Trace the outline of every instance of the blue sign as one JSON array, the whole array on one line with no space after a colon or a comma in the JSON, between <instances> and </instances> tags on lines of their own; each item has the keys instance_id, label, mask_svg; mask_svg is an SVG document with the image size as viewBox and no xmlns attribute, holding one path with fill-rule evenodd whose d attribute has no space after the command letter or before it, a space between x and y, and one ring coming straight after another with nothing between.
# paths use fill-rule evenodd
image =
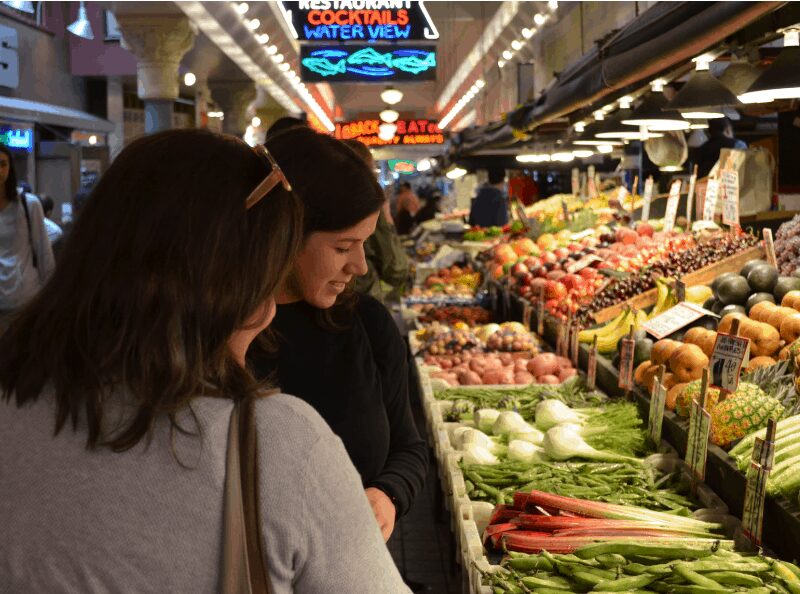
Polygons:
<instances>
[{"instance_id":1,"label":"blue sign","mask_svg":"<svg viewBox=\"0 0 800 594\"><path fill-rule=\"evenodd\" d=\"M422 0L418 1L406 0L302 0L300 1L283 1L279 3L284 18L294 38L305 41L343 41L356 40L369 41L434 40L439 38L439 34Z\"/></svg>"},{"instance_id":2,"label":"blue sign","mask_svg":"<svg viewBox=\"0 0 800 594\"><path fill-rule=\"evenodd\" d=\"M12 149L23 150L27 152L31 152L34 146L33 139L33 130L30 128L18 128L6 125L0 125L0 143Z\"/></svg>"},{"instance_id":3,"label":"blue sign","mask_svg":"<svg viewBox=\"0 0 800 594\"><path fill-rule=\"evenodd\" d=\"M344 82L431 81L436 79L436 54L434 46L415 46L370 45L366 46L343 46L325 47L301 46L301 79L305 82Z\"/></svg>"}]
</instances>

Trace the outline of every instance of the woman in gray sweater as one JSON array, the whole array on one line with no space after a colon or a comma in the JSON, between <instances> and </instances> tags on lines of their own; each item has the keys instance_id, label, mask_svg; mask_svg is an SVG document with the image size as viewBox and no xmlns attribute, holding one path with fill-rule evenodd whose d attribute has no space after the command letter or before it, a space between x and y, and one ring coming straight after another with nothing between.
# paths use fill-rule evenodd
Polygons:
<instances>
[{"instance_id":1,"label":"woman in gray sweater","mask_svg":"<svg viewBox=\"0 0 800 594\"><path fill-rule=\"evenodd\" d=\"M267 393L244 366L246 348L275 316L274 292L285 277L302 235L300 202L270 157L233 138L198 130L175 130L137 139L118 156L90 198L63 253L63 260L43 290L22 310L0 342L0 592L222 592L222 564L228 437L234 404L255 401L258 528L263 554L249 563L265 567L271 593L362 592L407 592L384 544L358 476L341 443L312 407L291 396Z\"/></svg>"}]
</instances>

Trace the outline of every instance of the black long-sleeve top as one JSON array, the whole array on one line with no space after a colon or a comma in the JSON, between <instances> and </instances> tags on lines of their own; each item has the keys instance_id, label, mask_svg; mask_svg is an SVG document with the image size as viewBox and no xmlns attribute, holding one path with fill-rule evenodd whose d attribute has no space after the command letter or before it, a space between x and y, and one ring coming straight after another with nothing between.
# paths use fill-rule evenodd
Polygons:
<instances>
[{"instance_id":1,"label":"black long-sleeve top","mask_svg":"<svg viewBox=\"0 0 800 594\"><path fill-rule=\"evenodd\" d=\"M365 486L378 488L387 493L395 504L399 517L405 514L422 486L427 469L428 457L426 444L420 437L411 414L408 390L408 365L405 344L390 314L380 302L366 295L360 295L350 326L341 332L322 329L316 320L317 309L304 302L278 306L271 328L279 344L277 354L251 353L249 361L258 378L263 378L273 374L283 392L297 396L313 406L341 439Z\"/></svg>"}]
</instances>

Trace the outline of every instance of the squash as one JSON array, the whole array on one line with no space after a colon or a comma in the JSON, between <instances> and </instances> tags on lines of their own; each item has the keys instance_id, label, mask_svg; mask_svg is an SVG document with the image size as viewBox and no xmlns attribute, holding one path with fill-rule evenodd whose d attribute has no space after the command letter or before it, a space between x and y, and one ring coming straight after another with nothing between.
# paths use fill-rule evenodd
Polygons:
<instances>
[{"instance_id":1,"label":"squash","mask_svg":"<svg viewBox=\"0 0 800 594\"><path fill-rule=\"evenodd\" d=\"M792 308L796 310L800 310L800 291L794 290L788 292L783 298L781 302L781 306Z\"/></svg>"},{"instance_id":2,"label":"squash","mask_svg":"<svg viewBox=\"0 0 800 594\"><path fill-rule=\"evenodd\" d=\"M775 328L779 330L784 318L788 316L796 314L797 310L787 307L780 306L770 313L764 321L768 323Z\"/></svg>"},{"instance_id":3,"label":"squash","mask_svg":"<svg viewBox=\"0 0 800 594\"><path fill-rule=\"evenodd\" d=\"M705 332L708 330L700 326L696 326L698 327L693 327L686 331L683 338L684 343L694 344L700 346L700 341L705 334Z\"/></svg>"},{"instance_id":4,"label":"squash","mask_svg":"<svg viewBox=\"0 0 800 594\"><path fill-rule=\"evenodd\" d=\"M766 356L771 356L781 347L781 336L777 329L766 323L762 322L749 321L740 331L740 335L750 339L751 343L751 355L755 357Z\"/></svg>"},{"instance_id":5,"label":"squash","mask_svg":"<svg viewBox=\"0 0 800 594\"><path fill-rule=\"evenodd\" d=\"M669 361L669 367L677 382L688 382L701 378L703 369L709 365L709 358L699 346L691 344L681 344L671 355Z\"/></svg>"},{"instance_id":6,"label":"squash","mask_svg":"<svg viewBox=\"0 0 800 594\"><path fill-rule=\"evenodd\" d=\"M763 301L753 306L749 312L749 316L752 320L765 322L770 313L771 313L778 308L778 306L768 301Z\"/></svg>"},{"instance_id":7,"label":"squash","mask_svg":"<svg viewBox=\"0 0 800 594\"><path fill-rule=\"evenodd\" d=\"M795 313L795 314L785 317L782 322L780 328L780 337L788 343L794 342L800 335L800 313ZM796 292L800 294L800 290Z\"/></svg>"},{"instance_id":8,"label":"squash","mask_svg":"<svg viewBox=\"0 0 800 594\"><path fill-rule=\"evenodd\" d=\"M654 364L666 364L672 354L677 348L681 346L680 342L669 339L663 339L656 342L651 349L651 362Z\"/></svg>"},{"instance_id":9,"label":"squash","mask_svg":"<svg viewBox=\"0 0 800 594\"><path fill-rule=\"evenodd\" d=\"M769 366L774 364L777 362L772 357L764 356L758 356L751 359L747 366L745 370L746 372L750 372L761 367Z\"/></svg>"},{"instance_id":10,"label":"squash","mask_svg":"<svg viewBox=\"0 0 800 594\"><path fill-rule=\"evenodd\" d=\"M713 351L717 336L717 332L712 330L708 330L704 329L705 331L700 337L696 345L701 348L701 349L706 356L710 358L713 352Z\"/></svg>"},{"instance_id":11,"label":"squash","mask_svg":"<svg viewBox=\"0 0 800 594\"><path fill-rule=\"evenodd\" d=\"M730 313L724 316L720 321L717 328L718 332L729 333L731 329L734 320L738 319L740 323L740 334L743 327L745 324L753 322L745 314L734 312L735 313Z\"/></svg>"}]
</instances>

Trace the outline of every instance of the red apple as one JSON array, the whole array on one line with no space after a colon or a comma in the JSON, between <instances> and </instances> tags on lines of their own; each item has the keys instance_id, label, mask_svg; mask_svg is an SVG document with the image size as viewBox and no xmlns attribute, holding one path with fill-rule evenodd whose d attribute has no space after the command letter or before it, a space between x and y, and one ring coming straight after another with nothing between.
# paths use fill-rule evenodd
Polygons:
<instances>
[{"instance_id":1,"label":"red apple","mask_svg":"<svg viewBox=\"0 0 800 594\"><path fill-rule=\"evenodd\" d=\"M559 247L554 250L553 253L556 257L558 261L559 260L569 257L570 252L567 248Z\"/></svg>"},{"instance_id":2,"label":"red apple","mask_svg":"<svg viewBox=\"0 0 800 594\"><path fill-rule=\"evenodd\" d=\"M546 252L542 254L541 259L543 263L555 263L560 259L552 252Z\"/></svg>"}]
</instances>

